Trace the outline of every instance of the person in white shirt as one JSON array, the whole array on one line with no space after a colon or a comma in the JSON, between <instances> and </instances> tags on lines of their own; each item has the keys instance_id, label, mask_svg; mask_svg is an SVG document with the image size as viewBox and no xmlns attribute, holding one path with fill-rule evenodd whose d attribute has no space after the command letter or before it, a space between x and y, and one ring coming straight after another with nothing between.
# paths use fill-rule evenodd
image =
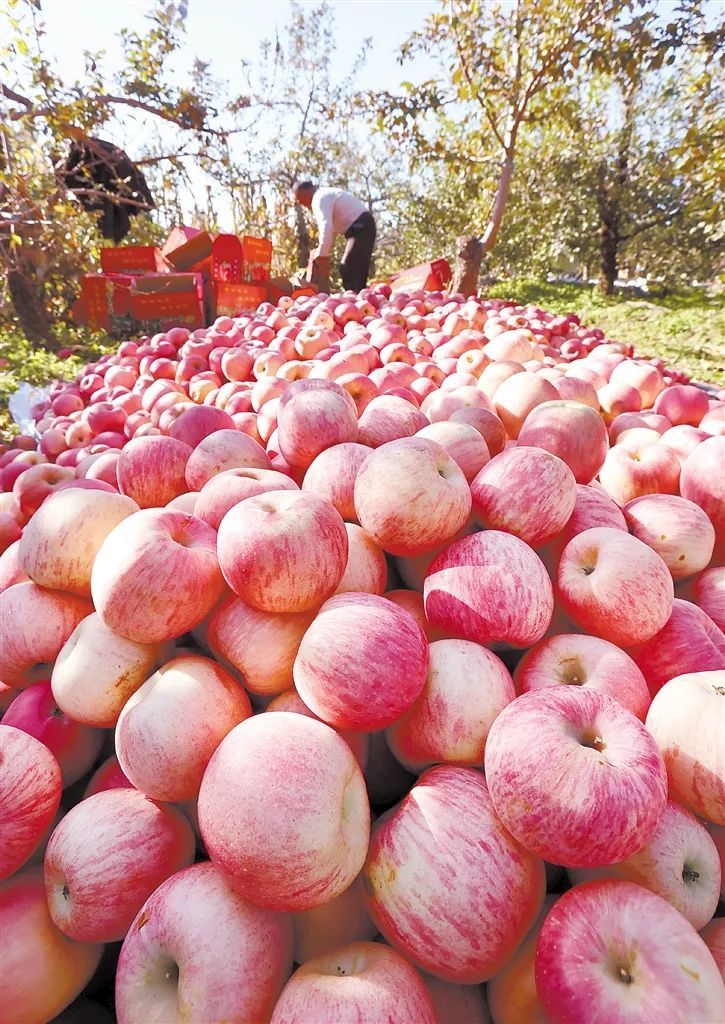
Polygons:
<instances>
[{"instance_id":1,"label":"person in white shirt","mask_svg":"<svg viewBox=\"0 0 725 1024\"><path fill-rule=\"evenodd\" d=\"M366 286L368 278L376 234L376 225L372 214L366 205L356 197L342 189L316 186L310 179L297 180L292 189L296 202L312 211L317 221L319 237L318 249L312 254L311 262L314 269L319 271L322 278L329 280L329 258L335 235L344 235L347 240L340 267L343 289L359 291Z\"/></svg>"}]
</instances>

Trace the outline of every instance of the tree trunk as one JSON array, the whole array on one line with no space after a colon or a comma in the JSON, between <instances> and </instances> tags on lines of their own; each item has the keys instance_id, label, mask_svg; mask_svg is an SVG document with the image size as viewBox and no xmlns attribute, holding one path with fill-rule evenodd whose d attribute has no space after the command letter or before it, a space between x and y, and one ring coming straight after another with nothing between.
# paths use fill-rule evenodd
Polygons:
<instances>
[{"instance_id":1,"label":"tree trunk","mask_svg":"<svg viewBox=\"0 0 725 1024\"><path fill-rule=\"evenodd\" d=\"M603 222L600 229L600 264L599 289L604 295L611 296L614 292L614 286L618 271L618 239L616 233L611 224Z\"/></svg>"},{"instance_id":2,"label":"tree trunk","mask_svg":"<svg viewBox=\"0 0 725 1024\"><path fill-rule=\"evenodd\" d=\"M454 294L462 294L467 297L478 294L478 283L484 251L483 241L475 236L461 236L456 241L457 249L454 273L450 291Z\"/></svg>"},{"instance_id":3,"label":"tree trunk","mask_svg":"<svg viewBox=\"0 0 725 1024\"><path fill-rule=\"evenodd\" d=\"M476 295L478 291L478 281L484 256L493 249L502 223L509 195L514 166L513 157L507 156L503 161L496 193L485 230L481 237L473 235L463 236L457 239L457 252L455 269L450 290L452 294Z\"/></svg>"},{"instance_id":4,"label":"tree trunk","mask_svg":"<svg viewBox=\"0 0 725 1024\"><path fill-rule=\"evenodd\" d=\"M34 346L42 345L48 347L52 339L50 320L45 304L44 286L36 279L32 268L21 262L16 262L15 266L10 266L7 271L8 286L11 299L23 333Z\"/></svg>"},{"instance_id":5,"label":"tree trunk","mask_svg":"<svg viewBox=\"0 0 725 1024\"><path fill-rule=\"evenodd\" d=\"M616 156L612 173L605 159L601 161L598 170L598 183L597 202L600 221L599 240L600 267L599 290L608 297L613 294L618 271L619 250L622 239L623 205L629 183L630 150L633 135L636 88L633 84L624 95L624 118L618 141Z\"/></svg>"}]
</instances>

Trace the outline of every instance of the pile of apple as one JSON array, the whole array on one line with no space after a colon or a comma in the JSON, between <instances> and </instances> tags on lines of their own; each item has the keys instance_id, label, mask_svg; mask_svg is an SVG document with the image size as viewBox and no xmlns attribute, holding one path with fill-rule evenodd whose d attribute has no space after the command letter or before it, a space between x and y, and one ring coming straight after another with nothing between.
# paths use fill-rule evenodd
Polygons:
<instances>
[{"instance_id":1,"label":"pile of apple","mask_svg":"<svg viewBox=\"0 0 725 1024\"><path fill-rule=\"evenodd\" d=\"M722 1022L725 1009L725 393L705 388L568 317L494 300L428 293L396 295L379 285L359 293L281 301L193 333L181 328L121 345L35 406L36 436L17 436L0 453L0 702L0 1019L8 1024L250 1024L429 1024L541 1022Z\"/></svg>"}]
</instances>

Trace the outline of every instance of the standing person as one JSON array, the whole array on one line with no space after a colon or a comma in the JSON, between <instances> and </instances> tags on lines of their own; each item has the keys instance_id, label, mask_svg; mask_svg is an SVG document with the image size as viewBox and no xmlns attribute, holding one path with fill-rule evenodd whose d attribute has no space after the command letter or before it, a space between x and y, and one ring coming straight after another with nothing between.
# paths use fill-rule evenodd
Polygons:
<instances>
[{"instance_id":1,"label":"standing person","mask_svg":"<svg viewBox=\"0 0 725 1024\"><path fill-rule=\"evenodd\" d=\"M297 180L292 190L296 202L312 211L317 221L319 237L318 249L311 255L311 270L329 283L329 257L335 235L344 235L347 240L340 267L344 290L360 291L367 283L376 234L376 225L372 214L364 203L356 197L342 189L316 186L311 180Z\"/></svg>"}]
</instances>

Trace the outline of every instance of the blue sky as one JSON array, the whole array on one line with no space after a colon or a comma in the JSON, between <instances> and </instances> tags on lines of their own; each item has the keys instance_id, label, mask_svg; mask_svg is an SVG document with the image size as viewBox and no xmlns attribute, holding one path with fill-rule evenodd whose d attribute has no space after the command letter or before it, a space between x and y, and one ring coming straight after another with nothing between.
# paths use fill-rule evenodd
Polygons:
<instances>
[{"instance_id":1,"label":"blue sky","mask_svg":"<svg viewBox=\"0 0 725 1024\"><path fill-rule=\"evenodd\" d=\"M438 6L435 0L330 0L335 14L338 44L335 55L336 70L343 74L364 37L373 37L373 48L359 83L365 87L396 88L410 70L403 71L395 60L400 44ZM253 60L260 43L266 38L274 37L275 29L282 31L289 18L289 3L285 0L188 0L187 43L189 52L211 62L215 75L233 82L238 73L240 59ZM107 50L110 66L114 67L113 53L120 28L142 28L145 15L152 5L145 0L42 0L42 15L47 31L44 46L56 56L62 73L71 77L82 64L82 50Z\"/></svg>"}]
</instances>

